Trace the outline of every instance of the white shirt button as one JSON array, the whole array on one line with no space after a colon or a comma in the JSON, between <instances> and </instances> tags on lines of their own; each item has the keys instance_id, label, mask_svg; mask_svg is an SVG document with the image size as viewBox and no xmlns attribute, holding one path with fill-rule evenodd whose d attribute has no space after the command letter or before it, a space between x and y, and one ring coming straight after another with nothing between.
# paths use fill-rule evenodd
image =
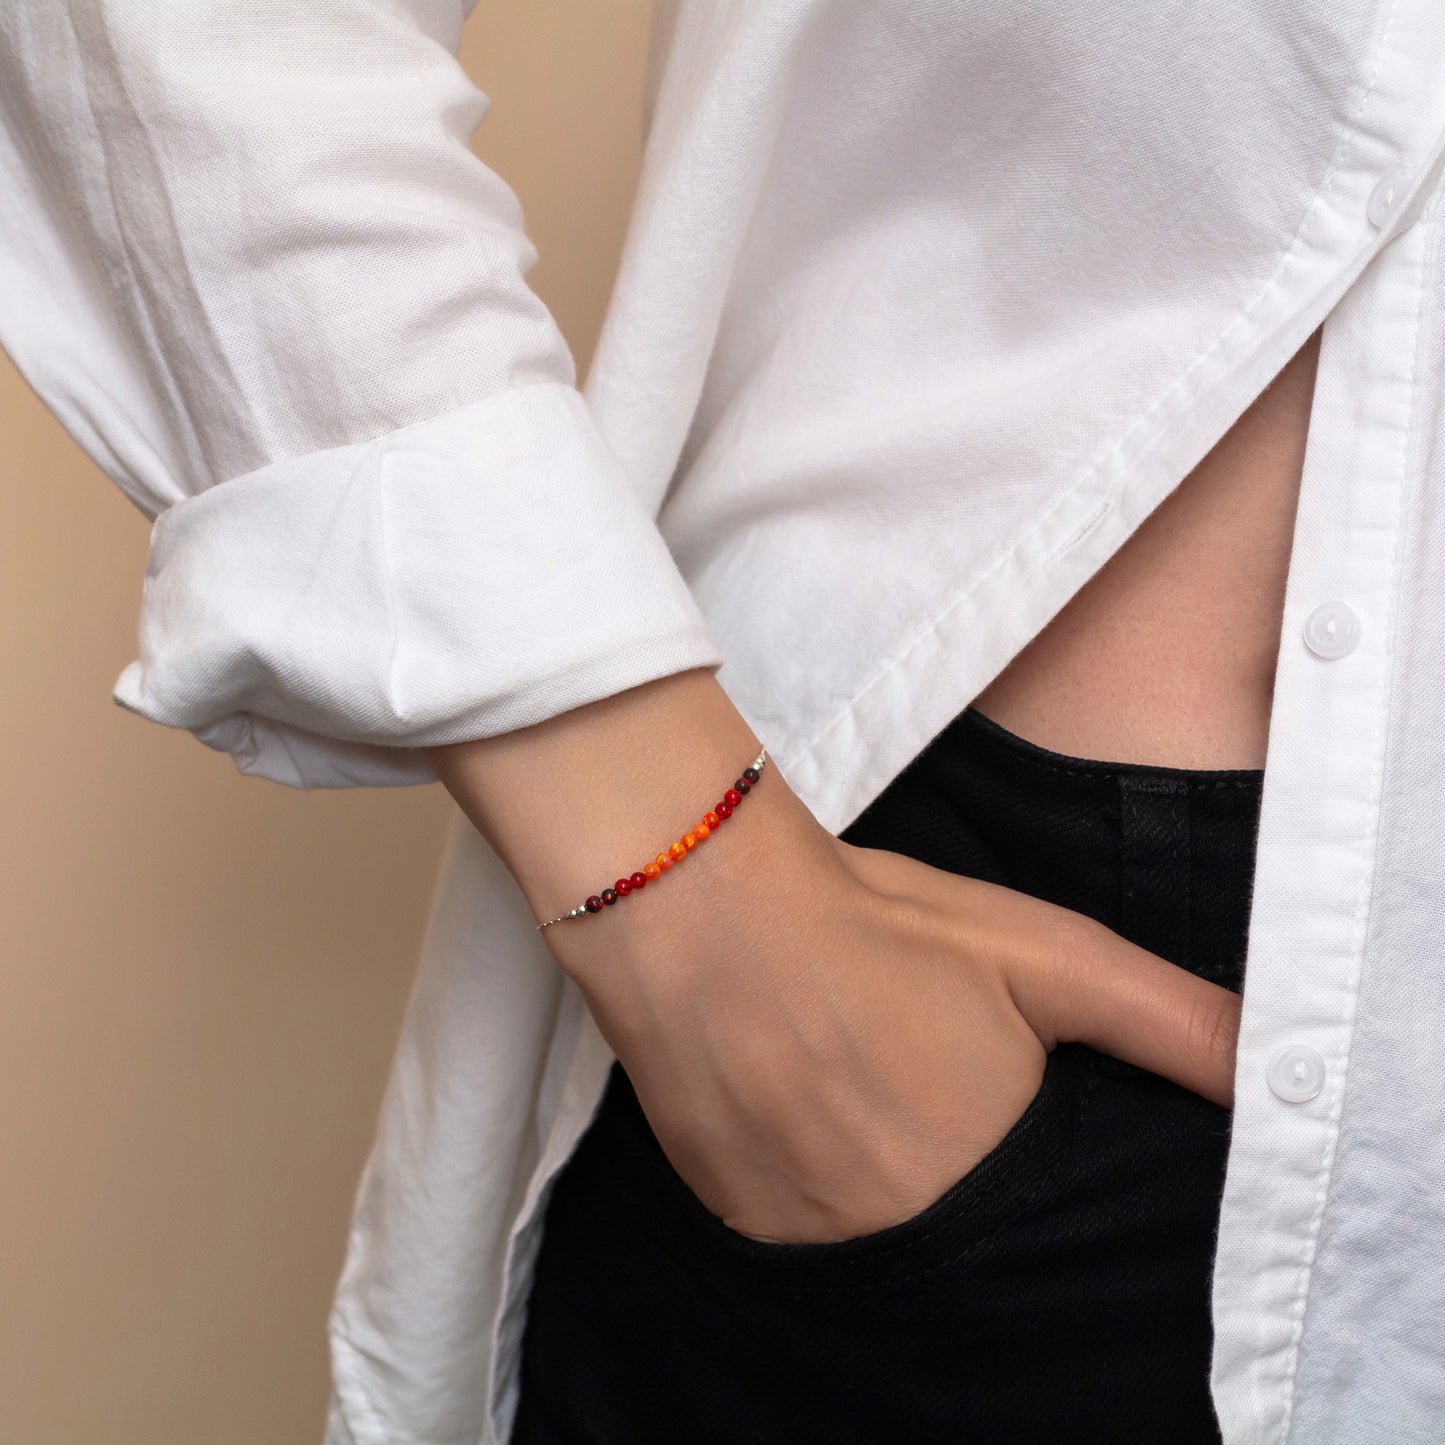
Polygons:
<instances>
[{"instance_id":1,"label":"white shirt button","mask_svg":"<svg viewBox=\"0 0 1445 1445\"><path fill-rule=\"evenodd\" d=\"M1398 214L1411 180L1411 172L1404 167L1390 172L1377 183L1367 200L1366 213L1371 224L1383 230Z\"/></svg>"},{"instance_id":2,"label":"white shirt button","mask_svg":"<svg viewBox=\"0 0 1445 1445\"><path fill-rule=\"evenodd\" d=\"M1330 601L1320 605L1311 612L1304 625L1304 640L1309 649L1320 658L1331 660L1342 658L1354 650L1360 640L1361 630L1360 620L1350 607L1339 601Z\"/></svg>"},{"instance_id":3,"label":"white shirt button","mask_svg":"<svg viewBox=\"0 0 1445 1445\"><path fill-rule=\"evenodd\" d=\"M1267 1080L1270 1088L1279 1098L1292 1103L1305 1102L1317 1096L1324 1085L1326 1068L1323 1057L1311 1046L1296 1043L1287 1046L1278 1052L1270 1062L1267 1069Z\"/></svg>"}]
</instances>

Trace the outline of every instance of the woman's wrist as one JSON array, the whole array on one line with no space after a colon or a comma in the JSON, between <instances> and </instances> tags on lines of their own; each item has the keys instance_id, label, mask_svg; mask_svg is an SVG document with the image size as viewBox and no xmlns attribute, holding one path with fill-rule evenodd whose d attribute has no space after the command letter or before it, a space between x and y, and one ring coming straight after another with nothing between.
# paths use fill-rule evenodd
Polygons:
<instances>
[{"instance_id":1,"label":"woman's wrist","mask_svg":"<svg viewBox=\"0 0 1445 1445\"><path fill-rule=\"evenodd\" d=\"M554 958L584 987L604 987L609 978L623 974L662 983L664 974L685 984L696 967L716 969L737 949L747 951L761 941L754 930L788 916L787 896L797 885L800 872L815 871L822 860L819 847L833 842L774 767L765 767L758 783L724 823L653 884L595 916L546 928Z\"/></svg>"},{"instance_id":2,"label":"woman's wrist","mask_svg":"<svg viewBox=\"0 0 1445 1445\"><path fill-rule=\"evenodd\" d=\"M695 669L661 678L498 737L426 750L438 776L516 878L539 922L567 913L583 899L642 869L703 819L763 746L709 669ZM688 910L708 909L710 890L741 888L792 839L818 826L772 765L766 767L756 789L721 826L660 877L596 915L551 925L542 932L554 956L567 971L585 970L593 957L647 952L647 939L686 936Z\"/></svg>"}]
</instances>

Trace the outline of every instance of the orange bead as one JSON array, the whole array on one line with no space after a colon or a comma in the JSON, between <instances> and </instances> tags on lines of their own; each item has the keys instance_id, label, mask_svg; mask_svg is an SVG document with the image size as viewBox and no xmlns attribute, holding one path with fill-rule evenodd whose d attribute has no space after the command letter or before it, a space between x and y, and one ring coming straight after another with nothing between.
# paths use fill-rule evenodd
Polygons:
<instances>
[{"instance_id":1,"label":"orange bead","mask_svg":"<svg viewBox=\"0 0 1445 1445\"><path fill-rule=\"evenodd\" d=\"M716 828L719 824L721 820L718 813L709 811L704 818L704 822L710 830Z\"/></svg>"},{"instance_id":2,"label":"orange bead","mask_svg":"<svg viewBox=\"0 0 1445 1445\"><path fill-rule=\"evenodd\" d=\"M655 862L644 865L642 869L643 874L649 881L654 880L659 876L662 870L660 863Z\"/></svg>"},{"instance_id":3,"label":"orange bead","mask_svg":"<svg viewBox=\"0 0 1445 1445\"><path fill-rule=\"evenodd\" d=\"M694 833L690 832L683 836L681 842L688 851L697 847L698 839Z\"/></svg>"},{"instance_id":4,"label":"orange bead","mask_svg":"<svg viewBox=\"0 0 1445 1445\"><path fill-rule=\"evenodd\" d=\"M687 847L686 840L672 843L670 850L674 859L680 859L686 856Z\"/></svg>"},{"instance_id":5,"label":"orange bead","mask_svg":"<svg viewBox=\"0 0 1445 1445\"><path fill-rule=\"evenodd\" d=\"M665 871L673 866L675 861L670 852L664 852L657 855L656 864L658 868Z\"/></svg>"},{"instance_id":6,"label":"orange bead","mask_svg":"<svg viewBox=\"0 0 1445 1445\"><path fill-rule=\"evenodd\" d=\"M693 832L699 840L706 839L710 833L710 829L705 822L700 822L694 826Z\"/></svg>"}]
</instances>

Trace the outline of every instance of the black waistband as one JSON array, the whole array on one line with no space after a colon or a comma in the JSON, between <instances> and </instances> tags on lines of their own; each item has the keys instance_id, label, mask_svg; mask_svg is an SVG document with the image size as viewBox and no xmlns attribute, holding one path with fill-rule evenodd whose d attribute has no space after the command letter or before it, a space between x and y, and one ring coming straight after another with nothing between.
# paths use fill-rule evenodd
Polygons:
<instances>
[{"instance_id":1,"label":"black waistband","mask_svg":"<svg viewBox=\"0 0 1445 1445\"><path fill-rule=\"evenodd\" d=\"M1010 766L1034 769L1062 776L1101 779L1126 779L1140 784L1147 780L1178 783L1192 789L1229 788L1261 790L1264 772L1259 769L1194 769L1093 759L1059 753L1022 738L971 706L951 724L948 730L967 735L970 747L980 755L1008 761Z\"/></svg>"}]
</instances>

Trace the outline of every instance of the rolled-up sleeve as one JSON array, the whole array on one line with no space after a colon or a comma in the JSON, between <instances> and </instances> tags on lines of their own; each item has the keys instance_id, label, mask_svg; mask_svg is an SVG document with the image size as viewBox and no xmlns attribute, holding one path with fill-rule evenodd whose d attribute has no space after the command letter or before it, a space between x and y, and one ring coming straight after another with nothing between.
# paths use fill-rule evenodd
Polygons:
<instances>
[{"instance_id":1,"label":"rolled-up sleeve","mask_svg":"<svg viewBox=\"0 0 1445 1445\"><path fill-rule=\"evenodd\" d=\"M659 530L575 386L575 365L553 319L523 279L535 258L514 192L468 149L488 105L455 58L467 5L455 0L221 3L217 0L54 0L0 9L0 342L53 412L153 523L140 612L138 655L116 682L117 703L231 754L240 770L298 787L404 784L433 779L420 747L507 732L664 675L723 661Z\"/></svg>"}]
</instances>

